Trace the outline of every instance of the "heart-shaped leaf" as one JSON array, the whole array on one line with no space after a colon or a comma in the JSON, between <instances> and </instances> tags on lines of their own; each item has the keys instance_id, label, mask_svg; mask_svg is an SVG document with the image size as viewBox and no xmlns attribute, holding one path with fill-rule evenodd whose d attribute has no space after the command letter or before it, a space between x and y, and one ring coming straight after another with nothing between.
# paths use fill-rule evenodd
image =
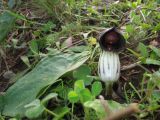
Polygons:
<instances>
[{"instance_id":1,"label":"heart-shaped leaf","mask_svg":"<svg viewBox=\"0 0 160 120\"><path fill-rule=\"evenodd\" d=\"M84 82L83 80L79 80L75 82L74 86L74 90L75 92L80 93L81 90L85 89Z\"/></svg>"},{"instance_id":2,"label":"heart-shaped leaf","mask_svg":"<svg viewBox=\"0 0 160 120\"><path fill-rule=\"evenodd\" d=\"M82 66L75 70L73 73L74 78L81 80L83 80L85 84L86 85L90 85L93 79L90 77L89 77L91 74L91 69L86 65L82 65Z\"/></svg>"},{"instance_id":3,"label":"heart-shaped leaf","mask_svg":"<svg viewBox=\"0 0 160 120\"><path fill-rule=\"evenodd\" d=\"M71 103L75 103L78 102L79 98L78 94L74 91L70 91L68 94L68 98Z\"/></svg>"},{"instance_id":4,"label":"heart-shaped leaf","mask_svg":"<svg viewBox=\"0 0 160 120\"><path fill-rule=\"evenodd\" d=\"M97 81L93 83L92 86L91 90L93 95L96 96L100 94L102 90L102 86L101 82L100 82Z\"/></svg>"}]
</instances>

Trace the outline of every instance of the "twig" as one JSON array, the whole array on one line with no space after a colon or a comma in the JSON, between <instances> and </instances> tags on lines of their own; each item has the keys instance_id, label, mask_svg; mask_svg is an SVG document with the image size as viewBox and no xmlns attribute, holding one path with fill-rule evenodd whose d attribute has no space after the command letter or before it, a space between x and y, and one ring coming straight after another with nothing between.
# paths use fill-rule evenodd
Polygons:
<instances>
[{"instance_id":1,"label":"twig","mask_svg":"<svg viewBox=\"0 0 160 120\"><path fill-rule=\"evenodd\" d=\"M151 73L151 71L147 69L147 68L140 64L140 62L135 62L137 63L133 63L129 65L125 66L124 65L121 69L121 71L125 71L126 70L131 69L138 66L140 67L149 73Z\"/></svg>"},{"instance_id":2,"label":"twig","mask_svg":"<svg viewBox=\"0 0 160 120\"><path fill-rule=\"evenodd\" d=\"M118 120L122 118L130 115L134 113L139 112L138 104L137 103L133 103L128 106L128 107L120 109L115 112L113 112L111 111L107 102L108 101L105 101L103 96L100 95L99 97L100 101L104 108L106 113L107 113L107 115L105 119L103 120Z\"/></svg>"},{"instance_id":3,"label":"twig","mask_svg":"<svg viewBox=\"0 0 160 120\"><path fill-rule=\"evenodd\" d=\"M151 71L142 65L141 64L137 64L137 65L149 73L151 73Z\"/></svg>"},{"instance_id":4,"label":"twig","mask_svg":"<svg viewBox=\"0 0 160 120\"><path fill-rule=\"evenodd\" d=\"M134 68L134 67L138 66L138 63L134 63L132 64L131 64L127 66L123 66L121 69L121 71L123 71Z\"/></svg>"},{"instance_id":5,"label":"twig","mask_svg":"<svg viewBox=\"0 0 160 120\"><path fill-rule=\"evenodd\" d=\"M111 110L109 109L107 101L105 101L103 96L101 94L99 97L100 101L104 108L106 113L108 114L106 115L110 115L111 114Z\"/></svg>"}]
</instances>

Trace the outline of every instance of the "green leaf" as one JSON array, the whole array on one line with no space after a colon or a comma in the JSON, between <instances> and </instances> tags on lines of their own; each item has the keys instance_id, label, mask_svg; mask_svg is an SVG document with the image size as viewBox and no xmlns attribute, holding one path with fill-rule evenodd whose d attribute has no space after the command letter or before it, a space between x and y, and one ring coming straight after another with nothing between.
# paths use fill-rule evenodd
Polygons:
<instances>
[{"instance_id":1,"label":"green leaf","mask_svg":"<svg viewBox=\"0 0 160 120\"><path fill-rule=\"evenodd\" d=\"M142 0L137 0L137 3L140 4L142 3Z\"/></svg>"},{"instance_id":2,"label":"green leaf","mask_svg":"<svg viewBox=\"0 0 160 120\"><path fill-rule=\"evenodd\" d=\"M46 37L46 41L50 44L54 44L56 42L58 37L59 37L59 33L57 32L53 33L55 34L50 34L47 36Z\"/></svg>"},{"instance_id":3,"label":"green leaf","mask_svg":"<svg viewBox=\"0 0 160 120\"><path fill-rule=\"evenodd\" d=\"M132 20L132 22L138 25L140 25L142 20L140 15L136 15L135 12L132 12L135 14L131 14L133 15ZM135 5L134 3L133 5ZM137 6L137 5L136 4L136 6Z\"/></svg>"},{"instance_id":4,"label":"green leaf","mask_svg":"<svg viewBox=\"0 0 160 120\"><path fill-rule=\"evenodd\" d=\"M78 102L79 98L78 94L74 91L70 91L68 94L68 98L71 103L75 103Z\"/></svg>"},{"instance_id":5,"label":"green leaf","mask_svg":"<svg viewBox=\"0 0 160 120\"><path fill-rule=\"evenodd\" d=\"M146 64L147 64L160 65L160 61L149 58L146 59Z\"/></svg>"},{"instance_id":6,"label":"green leaf","mask_svg":"<svg viewBox=\"0 0 160 120\"><path fill-rule=\"evenodd\" d=\"M88 101L84 103L84 106L88 108L94 109L95 110L97 115L100 119L104 118L106 113L104 108L100 101L100 100L97 99L93 101Z\"/></svg>"},{"instance_id":7,"label":"green leaf","mask_svg":"<svg viewBox=\"0 0 160 120\"><path fill-rule=\"evenodd\" d=\"M79 94L80 99L81 103L83 103L87 101L89 101L93 99L93 97L90 91L88 91L90 90L86 88L82 90L81 91Z\"/></svg>"},{"instance_id":8,"label":"green leaf","mask_svg":"<svg viewBox=\"0 0 160 120\"><path fill-rule=\"evenodd\" d=\"M29 47L32 52L36 55L38 55L39 49L38 51L38 46L37 41L33 40L29 43Z\"/></svg>"},{"instance_id":9,"label":"green leaf","mask_svg":"<svg viewBox=\"0 0 160 120\"><path fill-rule=\"evenodd\" d=\"M58 93L59 97L63 98L65 101L68 97L68 93L72 90L74 89L64 86L59 88L61 89L57 91ZM55 89L57 90L57 88Z\"/></svg>"},{"instance_id":10,"label":"green leaf","mask_svg":"<svg viewBox=\"0 0 160 120\"><path fill-rule=\"evenodd\" d=\"M16 18L8 12L4 12L4 13L0 15L0 44L3 40L4 41L5 38L12 28L13 28Z\"/></svg>"},{"instance_id":11,"label":"green leaf","mask_svg":"<svg viewBox=\"0 0 160 120\"><path fill-rule=\"evenodd\" d=\"M148 57L148 53L147 46L146 47L143 43L139 43L138 48L139 49L142 56L144 57Z\"/></svg>"},{"instance_id":12,"label":"green leaf","mask_svg":"<svg viewBox=\"0 0 160 120\"><path fill-rule=\"evenodd\" d=\"M9 8L11 9L16 5L16 1L14 0L9 0L8 3Z\"/></svg>"},{"instance_id":13,"label":"green leaf","mask_svg":"<svg viewBox=\"0 0 160 120\"><path fill-rule=\"evenodd\" d=\"M24 116L25 111L24 106L34 100L41 89L56 82L57 79L65 73L75 69L81 65L87 60L89 56L89 52L82 52L84 53L74 54L75 53L69 54L56 54L58 55L49 56L41 60L37 66L31 71L27 74L21 78L13 85L7 90L5 95L4 97L5 101L3 104L5 105L3 111L3 115L10 116L14 116L18 115L20 116Z\"/></svg>"},{"instance_id":14,"label":"green leaf","mask_svg":"<svg viewBox=\"0 0 160 120\"><path fill-rule=\"evenodd\" d=\"M27 56L22 56L20 57L23 62L30 68L31 66L29 60Z\"/></svg>"},{"instance_id":15,"label":"green leaf","mask_svg":"<svg viewBox=\"0 0 160 120\"><path fill-rule=\"evenodd\" d=\"M4 105L4 95L0 95L0 114L2 112Z\"/></svg>"},{"instance_id":16,"label":"green leaf","mask_svg":"<svg viewBox=\"0 0 160 120\"><path fill-rule=\"evenodd\" d=\"M156 54L159 58L160 56L160 49L157 48L153 46L149 46Z\"/></svg>"},{"instance_id":17,"label":"green leaf","mask_svg":"<svg viewBox=\"0 0 160 120\"><path fill-rule=\"evenodd\" d=\"M160 23L156 24L156 25L153 30L155 31L159 31L160 29Z\"/></svg>"},{"instance_id":18,"label":"green leaf","mask_svg":"<svg viewBox=\"0 0 160 120\"><path fill-rule=\"evenodd\" d=\"M17 118L11 118L8 120L20 120ZM2 118L2 120L3 120L3 119Z\"/></svg>"},{"instance_id":19,"label":"green leaf","mask_svg":"<svg viewBox=\"0 0 160 120\"><path fill-rule=\"evenodd\" d=\"M105 117L107 113L106 112L104 108L104 107L99 99L95 99L94 101L88 101L84 103L84 106L88 108L94 109L96 112L98 117L101 119ZM120 104L114 101L111 100L109 101L110 100L106 101L106 105L108 105L108 106L111 111L111 112L115 112L120 109L125 107L124 106L123 104Z\"/></svg>"},{"instance_id":20,"label":"green leaf","mask_svg":"<svg viewBox=\"0 0 160 120\"><path fill-rule=\"evenodd\" d=\"M151 99L154 101L157 101L157 103L160 99L160 93L156 91L153 91Z\"/></svg>"},{"instance_id":21,"label":"green leaf","mask_svg":"<svg viewBox=\"0 0 160 120\"><path fill-rule=\"evenodd\" d=\"M155 81L155 85L160 89L160 70L158 71L157 71L153 74L152 75L152 80Z\"/></svg>"},{"instance_id":22,"label":"green leaf","mask_svg":"<svg viewBox=\"0 0 160 120\"><path fill-rule=\"evenodd\" d=\"M67 49L67 51L80 52L84 51L88 49L88 46L82 46L84 45L80 46L73 46Z\"/></svg>"},{"instance_id":23,"label":"green leaf","mask_svg":"<svg viewBox=\"0 0 160 120\"><path fill-rule=\"evenodd\" d=\"M97 81L93 83L92 86L91 90L93 95L96 96L100 94L102 90L102 86L101 82L100 82Z\"/></svg>"},{"instance_id":24,"label":"green leaf","mask_svg":"<svg viewBox=\"0 0 160 120\"><path fill-rule=\"evenodd\" d=\"M112 111L117 111L115 110L123 108L127 105L125 104L121 104L117 102L112 100L108 100L109 109Z\"/></svg>"},{"instance_id":25,"label":"green leaf","mask_svg":"<svg viewBox=\"0 0 160 120\"><path fill-rule=\"evenodd\" d=\"M141 57L141 55L140 54L136 52L131 49L127 48L127 50L128 50L134 55L137 57Z\"/></svg>"},{"instance_id":26,"label":"green leaf","mask_svg":"<svg viewBox=\"0 0 160 120\"><path fill-rule=\"evenodd\" d=\"M135 30L133 25L126 25L126 32L130 34L128 35L132 35L134 31Z\"/></svg>"},{"instance_id":27,"label":"green leaf","mask_svg":"<svg viewBox=\"0 0 160 120\"><path fill-rule=\"evenodd\" d=\"M51 30L51 29L56 27L56 25L52 22L50 21L48 22L43 26L41 28L42 31L47 32Z\"/></svg>"},{"instance_id":28,"label":"green leaf","mask_svg":"<svg viewBox=\"0 0 160 120\"><path fill-rule=\"evenodd\" d=\"M66 0L66 4L67 2L70 6L75 5L75 0Z\"/></svg>"},{"instance_id":29,"label":"green leaf","mask_svg":"<svg viewBox=\"0 0 160 120\"><path fill-rule=\"evenodd\" d=\"M45 107L41 104L39 99L37 99L32 102L26 105L25 104L25 108L27 108L26 112L25 113L26 116L31 119L36 118L42 114L45 109Z\"/></svg>"},{"instance_id":30,"label":"green leaf","mask_svg":"<svg viewBox=\"0 0 160 120\"><path fill-rule=\"evenodd\" d=\"M75 82L74 87L75 92L79 93L81 90L85 89L84 82L83 80L79 80Z\"/></svg>"},{"instance_id":31,"label":"green leaf","mask_svg":"<svg viewBox=\"0 0 160 120\"><path fill-rule=\"evenodd\" d=\"M59 115L52 119L55 120L63 120L61 118L68 113L69 113L70 109L67 107L57 107L53 112L57 114L57 115Z\"/></svg>"},{"instance_id":32,"label":"green leaf","mask_svg":"<svg viewBox=\"0 0 160 120\"><path fill-rule=\"evenodd\" d=\"M82 65L82 66L75 70L73 73L74 78L81 80L83 80L85 84L86 85L90 85L93 80L91 77L89 77L91 74L91 69L86 65Z\"/></svg>"},{"instance_id":33,"label":"green leaf","mask_svg":"<svg viewBox=\"0 0 160 120\"><path fill-rule=\"evenodd\" d=\"M150 58L153 59L158 59L158 57L156 53L152 51L150 54Z\"/></svg>"},{"instance_id":34,"label":"green leaf","mask_svg":"<svg viewBox=\"0 0 160 120\"><path fill-rule=\"evenodd\" d=\"M43 98L41 102L43 103L41 104L44 104L49 101L49 100L58 96L58 94L56 93L52 93L48 94L45 98Z\"/></svg>"}]
</instances>

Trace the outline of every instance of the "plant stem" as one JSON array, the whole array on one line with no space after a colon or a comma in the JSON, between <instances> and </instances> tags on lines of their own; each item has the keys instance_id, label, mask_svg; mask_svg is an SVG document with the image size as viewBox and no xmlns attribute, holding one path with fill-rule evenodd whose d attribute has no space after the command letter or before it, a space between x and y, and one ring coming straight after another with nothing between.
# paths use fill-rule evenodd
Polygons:
<instances>
[{"instance_id":1,"label":"plant stem","mask_svg":"<svg viewBox=\"0 0 160 120\"><path fill-rule=\"evenodd\" d=\"M56 117L57 117L59 116L55 113L46 108L45 107L45 111L50 114Z\"/></svg>"},{"instance_id":2,"label":"plant stem","mask_svg":"<svg viewBox=\"0 0 160 120\"><path fill-rule=\"evenodd\" d=\"M85 116L85 120L90 120L89 111L89 109L84 107Z\"/></svg>"},{"instance_id":3,"label":"plant stem","mask_svg":"<svg viewBox=\"0 0 160 120\"><path fill-rule=\"evenodd\" d=\"M132 84L131 81L129 84L136 93L140 99L142 99L141 95L139 93L136 89Z\"/></svg>"},{"instance_id":4,"label":"plant stem","mask_svg":"<svg viewBox=\"0 0 160 120\"><path fill-rule=\"evenodd\" d=\"M125 98L127 102L128 104L129 102L129 100L126 89L126 82L124 85L124 90Z\"/></svg>"},{"instance_id":5,"label":"plant stem","mask_svg":"<svg viewBox=\"0 0 160 120\"><path fill-rule=\"evenodd\" d=\"M0 116L0 120L5 120L1 115Z\"/></svg>"},{"instance_id":6,"label":"plant stem","mask_svg":"<svg viewBox=\"0 0 160 120\"><path fill-rule=\"evenodd\" d=\"M105 94L107 96L112 96L112 91L113 93L112 87L113 83L111 82L106 82L105 85L106 89Z\"/></svg>"},{"instance_id":7,"label":"plant stem","mask_svg":"<svg viewBox=\"0 0 160 120\"><path fill-rule=\"evenodd\" d=\"M74 107L74 103L72 103L72 120L74 120L73 117Z\"/></svg>"}]
</instances>

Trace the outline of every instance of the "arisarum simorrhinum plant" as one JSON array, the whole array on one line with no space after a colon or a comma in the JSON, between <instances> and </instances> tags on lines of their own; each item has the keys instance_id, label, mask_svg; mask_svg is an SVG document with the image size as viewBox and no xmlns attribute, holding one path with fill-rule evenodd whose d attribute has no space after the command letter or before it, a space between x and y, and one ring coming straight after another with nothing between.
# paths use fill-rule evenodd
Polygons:
<instances>
[{"instance_id":1,"label":"arisarum simorrhinum plant","mask_svg":"<svg viewBox=\"0 0 160 120\"><path fill-rule=\"evenodd\" d=\"M117 81L119 79L120 75L120 64L119 55L119 51L123 49L125 45L125 40L121 33L118 32L116 28L110 28L112 29L105 30L100 36L99 43L102 50L101 54L100 54L98 70L100 78L104 83L105 81L106 89L106 94L108 95L112 95L112 89L113 83Z\"/></svg>"}]
</instances>

